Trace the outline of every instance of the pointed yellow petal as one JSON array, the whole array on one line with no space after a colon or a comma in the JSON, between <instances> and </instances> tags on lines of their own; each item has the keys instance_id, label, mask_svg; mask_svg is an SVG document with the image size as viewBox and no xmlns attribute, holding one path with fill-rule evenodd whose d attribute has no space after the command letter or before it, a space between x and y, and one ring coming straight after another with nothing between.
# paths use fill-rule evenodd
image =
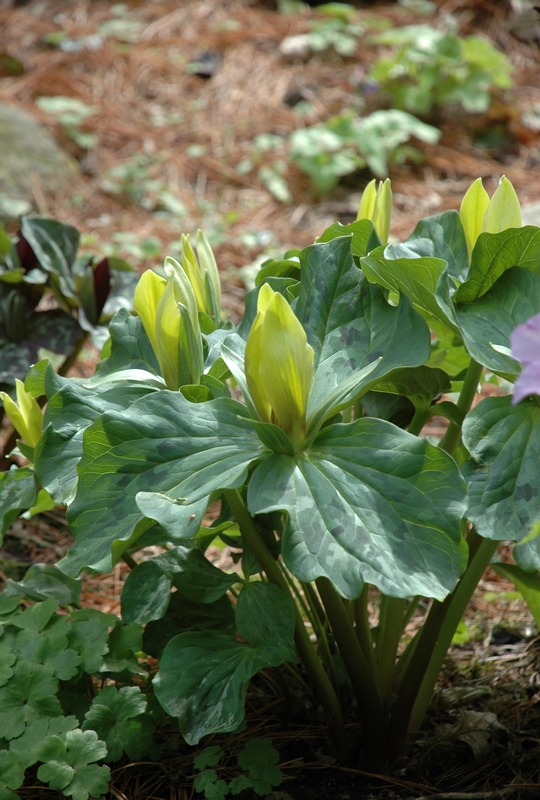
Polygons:
<instances>
[{"instance_id":1,"label":"pointed yellow petal","mask_svg":"<svg viewBox=\"0 0 540 800\"><path fill-rule=\"evenodd\" d=\"M137 285L134 295L133 305L134 309L140 318L150 341L155 352L157 352L155 331L157 307L161 297L165 290L167 283L165 279L159 276L151 270L147 270L141 277Z\"/></svg>"},{"instance_id":2,"label":"pointed yellow petal","mask_svg":"<svg viewBox=\"0 0 540 800\"><path fill-rule=\"evenodd\" d=\"M180 331L180 314L175 294L174 280L172 276L167 282L165 290L158 304L156 320L156 353L163 377L169 389L178 390L178 346Z\"/></svg>"},{"instance_id":3,"label":"pointed yellow petal","mask_svg":"<svg viewBox=\"0 0 540 800\"><path fill-rule=\"evenodd\" d=\"M213 300L215 309L219 311L221 307L221 289L219 272L215 258L211 247L201 230L198 230L196 235L197 253L201 269L208 277L212 288Z\"/></svg>"},{"instance_id":4,"label":"pointed yellow petal","mask_svg":"<svg viewBox=\"0 0 540 800\"><path fill-rule=\"evenodd\" d=\"M165 259L165 272L168 279L174 278L174 291L177 302L182 303L186 308L192 321L193 326L198 328L198 306L194 290L188 276L179 262L170 256Z\"/></svg>"},{"instance_id":5,"label":"pointed yellow petal","mask_svg":"<svg viewBox=\"0 0 540 800\"><path fill-rule=\"evenodd\" d=\"M520 203L512 183L503 175L498 186L491 199L484 217L482 231L493 233L498 233L509 228L519 228L522 224L522 219Z\"/></svg>"},{"instance_id":6,"label":"pointed yellow petal","mask_svg":"<svg viewBox=\"0 0 540 800\"><path fill-rule=\"evenodd\" d=\"M386 244L388 240L393 202L393 197L390 179L387 179L380 183L378 189L372 217L375 229L382 243Z\"/></svg>"},{"instance_id":7,"label":"pointed yellow petal","mask_svg":"<svg viewBox=\"0 0 540 800\"><path fill-rule=\"evenodd\" d=\"M181 265L187 276L194 292L198 309L209 314L211 310L207 309L206 302L204 284L197 258L189 241L189 237L183 234L181 238Z\"/></svg>"},{"instance_id":8,"label":"pointed yellow petal","mask_svg":"<svg viewBox=\"0 0 540 800\"><path fill-rule=\"evenodd\" d=\"M366 219L373 220L373 213L377 195L376 180L374 179L368 183L363 193L361 198L357 215L357 220Z\"/></svg>"},{"instance_id":9,"label":"pointed yellow petal","mask_svg":"<svg viewBox=\"0 0 540 800\"><path fill-rule=\"evenodd\" d=\"M262 325L266 308L274 293L269 284L264 284L261 288L258 295L258 311L250 331L246 345L245 354L245 372L248 389L252 400L262 421L269 422L271 415L271 408L265 396L264 389L260 377L260 368L264 355L263 344Z\"/></svg>"},{"instance_id":10,"label":"pointed yellow petal","mask_svg":"<svg viewBox=\"0 0 540 800\"><path fill-rule=\"evenodd\" d=\"M473 248L479 236L483 229L484 216L490 203L489 196L483 186L482 179L478 177L469 188L463 198L460 209L460 216L464 231L467 246L469 261L470 261Z\"/></svg>"}]
</instances>

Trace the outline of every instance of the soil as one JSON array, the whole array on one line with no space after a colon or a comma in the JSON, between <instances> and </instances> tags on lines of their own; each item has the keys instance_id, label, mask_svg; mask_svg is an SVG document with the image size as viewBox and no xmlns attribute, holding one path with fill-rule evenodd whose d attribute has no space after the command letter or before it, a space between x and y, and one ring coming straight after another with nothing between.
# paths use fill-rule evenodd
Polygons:
<instances>
[{"instance_id":1,"label":"soil","mask_svg":"<svg viewBox=\"0 0 540 800\"><path fill-rule=\"evenodd\" d=\"M358 102L367 70L380 51L362 39L353 58L318 53L307 61L285 61L277 50L283 37L306 32L317 11L305 5L293 13L279 13L270 0L132 0L116 7L106 0L0 0L1 49L22 64L23 74L14 74L5 58L0 58L0 99L35 115L80 164L80 175L69 194L52 194L36 181L32 199L34 210L77 226L89 251L104 252L111 243L140 269L157 264L167 254L175 255L180 234L202 228L214 245L224 284L225 303L234 321L240 316L246 281L241 270L269 252L307 246L333 221L353 221L360 194L371 176L365 170L348 177L326 198L314 194L306 177L290 165L286 174L293 201L287 205L272 198L257 176L237 169L253 152L253 138L266 132L284 136L300 125L323 120ZM245 738L268 735L278 750L285 779L270 800L356 800L537 799L540 732L540 643L532 617L510 584L488 571L469 609L462 643L453 646L422 733L387 777L337 765L328 752L324 727L305 697L285 702L275 678L264 673L250 687ZM530 113L540 101L540 38L516 39L510 3L499 0L438 0L431 15L418 16L412 3L354 3L362 20L386 20L394 27L411 23L444 24L450 14L461 34L483 33L505 52L515 66L513 91L497 97L487 115L466 115L453 109L437 111L436 123L443 133L438 145L420 145L422 164L389 166L395 200L391 234L403 239L420 217L457 207L471 181L481 175L490 194L503 173L511 179L523 204L540 200L540 144L538 130L531 130ZM185 800L193 796L193 749L180 744L176 753L161 764L120 764L113 772L110 800ZM50 512L29 522L18 521L7 535L1 553L0 578L20 577L33 561L56 562L71 542L62 514ZM35 105L38 97L59 95L79 99L95 110L77 129L95 137L90 149L80 148L69 129ZM106 611L119 612L119 596L127 568L119 564L112 575L85 579L83 602ZM303 121L291 106L293 98L309 101L312 115ZM213 737L230 756L242 744L237 737ZM55 798L55 793L28 785L19 796ZM90 353L78 370L92 369ZM223 778L234 778L234 769L225 767ZM212 76L195 75L201 64ZM378 99L366 98L368 110Z\"/></svg>"}]
</instances>

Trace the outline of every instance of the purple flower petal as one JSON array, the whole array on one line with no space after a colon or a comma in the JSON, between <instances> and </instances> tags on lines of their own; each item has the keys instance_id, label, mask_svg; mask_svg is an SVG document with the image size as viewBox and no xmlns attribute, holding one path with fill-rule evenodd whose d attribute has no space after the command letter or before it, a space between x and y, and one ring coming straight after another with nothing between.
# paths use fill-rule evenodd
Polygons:
<instances>
[{"instance_id":1,"label":"purple flower petal","mask_svg":"<svg viewBox=\"0 0 540 800\"><path fill-rule=\"evenodd\" d=\"M511 336L511 343L512 355L523 363L524 368L516 380L512 403L515 404L531 394L540 395L540 314L537 314L525 323L516 327Z\"/></svg>"}]
</instances>

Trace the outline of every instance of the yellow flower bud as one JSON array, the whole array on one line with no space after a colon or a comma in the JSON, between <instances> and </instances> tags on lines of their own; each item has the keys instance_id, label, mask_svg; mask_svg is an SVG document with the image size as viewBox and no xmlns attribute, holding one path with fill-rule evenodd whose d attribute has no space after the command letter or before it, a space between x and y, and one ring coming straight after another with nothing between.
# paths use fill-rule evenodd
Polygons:
<instances>
[{"instance_id":1,"label":"yellow flower bud","mask_svg":"<svg viewBox=\"0 0 540 800\"><path fill-rule=\"evenodd\" d=\"M390 179L387 178L376 187L376 180L374 179L367 185L362 195L357 216L357 220L364 219L368 219L372 220L376 231L382 243L386 244L388 240L393 201L393 197Z\"/></svg>"},{"instance_id":2,"label":"yellow flower bud","mask_svg":"<svg viewBox=\"0 0 540 800\"><path fill-rule=\"evenodd\" d=\"M30 447L35 447L41 435L43 426L43 413L37 401L26 390L22 381L15 379L17 403L6 392L0 392L0 397L4 405L5 412L10 419L13 425L21 437Z\"/></svg>"},{"instance_id":3,"label":"yellow flower bud","mask_svg":"<svg viewBox=\"0 0 540 800\"><path fill-rule=\"evenodd\" d=\"M500 180L499 184L491 199L483 186L481 178L476 179L467 191L463 198L460 209L460 216L465 235L469 261L471 260L472 252L479 236L482 232L493 233L498 233L509 228L521 228L522 220L520 204L512 184L504 175Z\"/></svg>"},{"instance_id":4,"label":"yellow flower bud","mask_svg":"<svg viewBox=\"0 0 540 800\"><path fill-rule=\"evenodd\" d=\"M284 297L265 284L260 290L258 298L258 312L246 343L245 366L247 384L254 404L262 421L272 422L282 428L289 437L295 449L300 449L306 434L306 412L309 394L313 378L313 350L308 343L305 331Z\"/></svg>"}]
</instances>

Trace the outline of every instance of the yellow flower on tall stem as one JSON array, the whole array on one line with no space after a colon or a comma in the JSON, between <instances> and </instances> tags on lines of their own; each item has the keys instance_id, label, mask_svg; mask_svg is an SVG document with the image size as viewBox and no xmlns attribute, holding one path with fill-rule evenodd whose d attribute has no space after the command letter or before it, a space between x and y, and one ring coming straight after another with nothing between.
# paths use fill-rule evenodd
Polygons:
<instances>
[{"instance_id":1,"label":"yellow flower on tall stem","mask_svg":"<svg viewBox=\"0 0 540 800\"><path fill-rule=\"evenodd\" d=\"M393 201L393 197L390 179L379 182L378 187L375 179L368 183L362 195L357 216L357 220L368 219L372 221L376 231L382 243L386 244L388 240Z\"/></svg>"},{"instance_id":2,"label":"yellow flower on tall stem","mask_svg":"<svg viewBox=\"0 0 540 800\"><path fill-rule=\"evenodd\" d=\"M30 447L35 447L41 435L43 427L43 412L36 400L25 388L24 383L16 378L16 403L6 392L0 392L0 398L3 403L6 414L21 437Z\"/></svg>"}]
</instances>

